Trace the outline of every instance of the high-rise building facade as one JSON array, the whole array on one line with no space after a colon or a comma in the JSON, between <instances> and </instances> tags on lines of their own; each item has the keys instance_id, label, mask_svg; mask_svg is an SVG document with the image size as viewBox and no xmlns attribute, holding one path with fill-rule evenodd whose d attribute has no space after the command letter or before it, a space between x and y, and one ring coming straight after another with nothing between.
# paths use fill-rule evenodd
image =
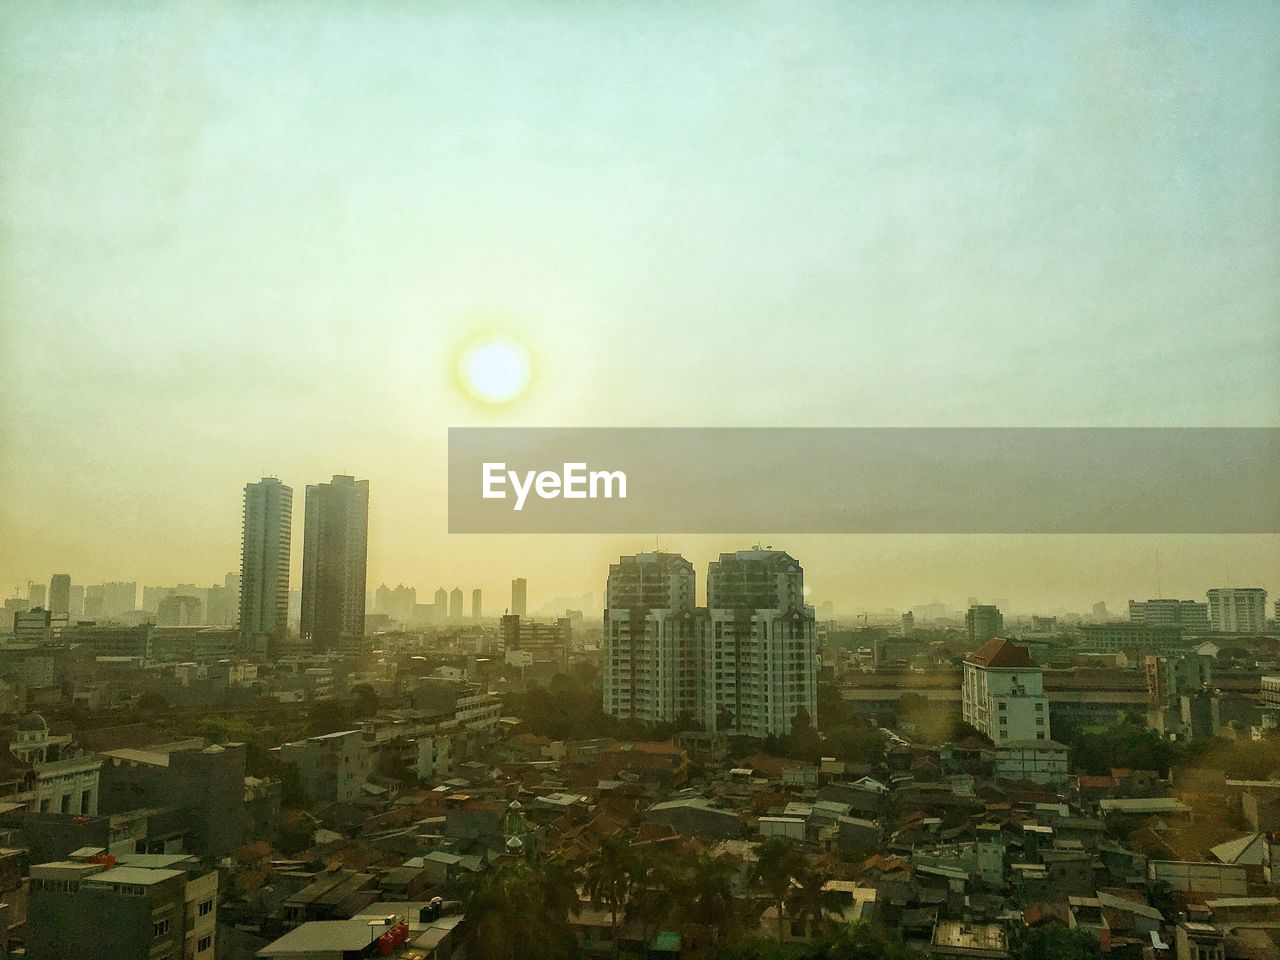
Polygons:
<instances>
[{"instance_id":1,"label":"high-rise building facade","mask_svg":"<svg viewBox=\"0 0 1280 960\"><path fill-rule=\"evenodd\" d=\"M804 602L803 567L785 551L756 548L724 554L709 565L707 579L707 608L710 621L700 660L700 715L705 727L758 738L789 733L802 710L817 724L817 679L818 671L814 609Z\"/></svg>"},{"instance_id":2,"label":"high-rise building facade","mask_svg":"<svg viewBox=\"0 0 1280 960\"><path fill-rule=\"evenodd\" d=\"M623 557L611 566L606 586L602 667L605 711L617 717L652 723L673 721L683 713L696 716L699 641L706 624L706 611L695 609L696 577L692 563L678 554L653 552Z\"/></svg>"},{"instance_id":3,"label":"high-rise building facade","mask_svg":"<svg viewBox=\"0 0 1280 960\"><path fill-rule=\"evenodd\" d=\"M802 710L817 723L817 665L814 609L804 603L802 567L784 551L756 548L723 555L708 568L707 607L695 606L696 583L692 564L677 554L651 553L625 557L611 567L607 585L603 663L605 711L617 716L658 724L691 715L706 729L759 738L788 733Z\"/></svg>"},{"instance_id":4,"label":"high-rise building facade","mask_svg":"<svg viewBox=\"0 0 1280 960\"><path fill-rule=\"evenodd\" d=\"M291 547L292 489L275 478L269 477L245 485L243 499L242 554L239 581L239 630L247 648L275 647L288 636L288 606Z\"/></svg>"},{"instance_id":5,"label":"high-rise building facade","mask_svg":"<svg viewBox=\"0 0 1280 960\"><path fill-rule=\"evenodd\" d=\"M471 603L471 615L472 619L477 620L481 619L482 615L482 592L480 588L476 588L472 590Z\"/></svg>"},{"instance_id":6,"label":"high-rise building facade","mask_svg":"<svg viewBox=\"0 0 1280 960\"><path fill-rule=\"evenodd\" d=\"M999 635L1003 630L1003 616L998 606L971 603L966 613L965 620L968 639L971 645L981 644Z\"/></svg>"},{"instance_id":7,"label":"high-rise building facade","mask_svg":"<svg viewBox=\"0 0 1280 960\"><path fill-rule=\"evenodd\" d=\"M307 486L305 504L301 628L302 635L317 651L335 648L343 636L363 636L365 612L369 483L351 476L335 475L330 482Z\"/></svg>"},{"instance_id":8,"label":"high-rise building facade","mask_svg":"<svg viewBox=\"0 0 1280 960\"><path fill-rule=\"evenodd\" d=\"M463 616L463 592L459 587L455 587L449 594L449 603L448 612L450 619L461 619Z\"/></svg>"},{"instance_id":9,"label":"high-rise building facade","mask_svg":"<svg viewBox=\"0 0 1280 960\"><path fill-rule=\"evenodd\" d=\"M511 581L511 608L510 613L522 617L527 615L527 583L525 578L516 578Z\"/></svg>"},{"instance_id":10,"label":"high-rise building facade","mask_svg":"<svg viewBox=\"0 0 1280 960\"><path fill-rule=\"evenodd\" d=\"M1259 588L1215 588L1207 592L1210 620L1214 631L1242 633L1261 633L1265 627L1265 612L1266 590Z\"/></svg>"},{"instance_id":11,"label":"high-rise building facade","mask_svg":"<svg viewBox=\"0 0 1280 960\"><path fill-rule=\"evenodd\" d=\"M71 611L71 579L69 574L54 574L51 579L49 590L49 610L54 614L70 615Z\"/></svg>"},{"instance_id":12,"label":"high-rise building facade","mask_svg":"<svg viewBox=\"0 0 1280 960\"><path fill-rule=\"evenodd\" d=\"M30 583L28 587L28 601L32 609L46 607L46 588L44 584L40 583Z\"/></svg>"}]
</instances>

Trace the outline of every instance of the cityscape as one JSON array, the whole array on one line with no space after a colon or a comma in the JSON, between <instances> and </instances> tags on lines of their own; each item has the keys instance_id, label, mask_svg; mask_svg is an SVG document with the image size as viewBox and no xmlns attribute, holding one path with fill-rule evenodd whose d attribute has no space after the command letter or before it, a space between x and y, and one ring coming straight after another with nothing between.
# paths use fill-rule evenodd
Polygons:
<instances>
[{"instance_id":1,"label":"cityscape","mask_svg":"<svg viewBox=\"0 0 1280 960\"><path fill-rule=\"evenodd\" d=\"M805 0L669 3L617 0L92 2L0 4L0 960L1280 960L1280 3L1260 1Z\"/></svg>"},{"instance_id":2,"label":"cityscape","mask_svg":"<svg viewBox=\"0 0 1280 960\"><path fill-rule=\"evenodd\" d=\"M591 590L531 617L538 576L513 577L503 598L439 587L420 604L414 586L367 583L369 481L338 474L304 489L300 592L291 581L294 490L274 476L243 485L240 568L213 585L83 584L60 572L8 599L0 655L0 714L13 718L0 793L8 948L23 956L326 957L958 957L1272 957L1280 902L1280 603L1259 586L1210 587L1201 599L1153 597L1080 614L1008 616L1009 599L836 618L831 601L809 602L802 557L760 543L720 553L700 577L688 558L660 549L618 557Z\"/></svg>"}]
</instances>

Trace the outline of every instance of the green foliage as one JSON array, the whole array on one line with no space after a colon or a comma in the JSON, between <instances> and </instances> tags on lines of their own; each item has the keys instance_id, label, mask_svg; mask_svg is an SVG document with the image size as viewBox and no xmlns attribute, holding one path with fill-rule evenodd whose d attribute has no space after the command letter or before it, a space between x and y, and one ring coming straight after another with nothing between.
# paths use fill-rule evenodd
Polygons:
<instances>
[{"instance_id":1,"label":"green foliage","mask_svg":"<svg viewBox=\"0 0 1280 960\"><path fill-rule=\"evenodd\" d=\"M779 837L772 837L762 842L757 851L757 859L753 872L753 879L760 884L776 908L777 920L777 940L782 939L785 904L790 891L792 878L805 867L803 857L789 841Z\"/></svg>"},{"instance_id":2,"label":"green foliage","mask_svg":"<svg viewBox=\"0 0 1280 960\"><path fill-rule=\"evenodd\" d=\"M912 954L904 947L889 936L883 928L871 921L862 920L842 925L825 937L814 943L801 954L800 960L907 960Z\"/></svg>"},{"instance_id":3,"label":"green foliage","mask_svg":"<svg viewBox=\"0 0 1280 960\"><path fill-rule=\"evenodd\" d=\"M557 740L590 739L600 737L614 737L625 740L665 740L684 730L701 729L695 718L687 714L670 723L652 725L632 720L620 720L604 712L602 690L593 672L576 670L555 676L548 687L532 684L523 691L505 694L503 712L522 719L530 732Z\"/></svg>"},{"instance_id":4,"label":"green foliage","mask_svg":"<svg viewBox=\"0 0 1280 960\"><path fill-rule=\"evenodd\" d=\"M467 897L467 919L462 935L465 952L473 960L570 960L578 955L576 940L569 922L570 914L579 907L573 872L558 860L513 860L496 864L479 876L470 887Z\"/></svg>"},{"instance_id":5,"label":"green foliage","mask_svg":"<svg viewBox=\"0 0 1280 960\"><path fill-rule=\"evenodd\" d=\"M614 956L617 957L619 949L619 918L629 901L633 887L642 874L640 859L631 845L620 837L608 837L602 841L585 864L582 872L583 890L591 900L602 905L610 911Z\"/></svg>"},{"instance_id":6,"label":"green foliage","mask_svg":"<svg viewBox=\"0 0 1280 960\"><path fill-rule=\"evenodd\" d=\"M1068 720L1054 722L1053 738L1071 748L1071 762L1076 769L1092 775L1106 775L1112 767L1157 771L1165 776L1175 755L1174 746L1156 733L1127 724L1096 730L1079 727Z\"/></svg>"},{"instance_id":7,"label":"green foliage","mask_svg":"<svg viewBox=\"0 0 1280 960\"><path fill-rule=\"evenodd\" d=\"M1225 738L1215 738L1176 745L1172 749L1174 765L1190 766L1223 770L1230 779L1268 779L1273 772L1280 768L1280 737L1272 735L1258 742L1250 740L1229 740Z\"/></svg>"},{"instance_id":8,"label":"green foliage","mask_svg":"<svg viewBox=\"0 0 1280 960\"><path fill-rule=\"evenodd\" d=\"M1098 941L1086 931L1069 929L1062 924L1052 923L1036 928L1025 935L1015 954L1018 960L1101 960L1103 954Z\"/></svg>"},{"instance_id":9,"label":"green foliage","mask_svg":"<svg viewBox=\"0 0 1280 960\"><path fill-rule=\"evenodd\" d=\"M832 756L842 761L876 766L884 760L885 738L875 726L852 710L840 697L835 683L819 682L817 693L817 707L820 729L815 728L807 711L801 708L794 719L791 732L781 737L767 736L760 744L760 748L767 753L812 764L817 763L822 756Z\"/></svg>"}]
</instances>

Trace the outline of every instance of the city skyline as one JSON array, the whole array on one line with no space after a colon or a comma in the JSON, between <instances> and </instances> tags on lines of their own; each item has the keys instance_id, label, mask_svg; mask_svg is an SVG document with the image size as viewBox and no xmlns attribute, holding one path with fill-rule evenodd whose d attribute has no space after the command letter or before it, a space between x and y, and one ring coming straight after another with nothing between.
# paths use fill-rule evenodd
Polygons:
<instances>
[{"instance_id":1,"label":"city skyline","mask_svg":"<svg viewBox=\"0 0 1280 960\"><path fill-rule=\"evenodd\" d=\"M838 615L901 612L939 602L961 616L973 600L988 604L1000 599L1002 612L1022 616L1072 612L1088 616L1094 603L1105 602L1111 617L1127 616L1128 605L1157 599L1205 601L1211 589L1264 588L1273 599L1279 593L1272 578L1236 576L1233 570L1197 585L1163 552L1143 558L1152 565L1149 570L1130 568L1135 589L1121 590L1116 581L1094 570L1091 582L1100 585L1095 593L1079 592L1075 597L1056 600L1022 594L1006 582L980 586L981 575L948 591L916 589L910 584L895 584L881 596L868 590L843 595L806 588L806 600L817 605L830 601ZM454 576L451 570L437 576L427 572L423 577L367 574L365 596L373 599L378 586L404 585L418 590L422 603L428 604L433 590L448 592L456 586L501 598L502 609L489 614L494 619L510 608L511 582L494 570L474 577ZM604 554L603 565L580 581L559 580L542 583L535 577L527 608L536 615L556 599L591 594L597 611L603 609L604 587L599 573L626 551L603 550L590 552L591 558ZM682 555L703 569L725 549L747 549L752 543L732 543L733 537L709 535L661 538L660 552ZM184 583L221 585L222 575L209 578L171 574L152 583L135 576L132 581L141 588L166 587ZM806 553L791 546L798 542L829 539L810 536L759 538L759 544L784 550L805 558L806 577L814 568ZM288 588L291 595L301 592L301 536L294 550ZM654 542L644 543L644 538L620 538L600 535L587 538L612 543L631 541L633 554L654 552ZM112 582L121 578L79 577L71 573L72 589ZM26 585L44 586L33 577L14 582L14 587L0 599L26 595ZM839 575L817 568L820 582L836 582ZM974 538L957 535L951 540L1009 540L1007 535ZM678 544L691 541L708 544L696 551L681 548ZM582 542L583 536L548 536L544 539ZM1093 539L1086 536L1051 538L1074 541ZM698 588L699 602L705 602L705 583ZM368 612L379 612L375 601ZM846 540L873 539L851 536ZM970 558L975 567L981 562Z\"/></svg>"}]
</instances>

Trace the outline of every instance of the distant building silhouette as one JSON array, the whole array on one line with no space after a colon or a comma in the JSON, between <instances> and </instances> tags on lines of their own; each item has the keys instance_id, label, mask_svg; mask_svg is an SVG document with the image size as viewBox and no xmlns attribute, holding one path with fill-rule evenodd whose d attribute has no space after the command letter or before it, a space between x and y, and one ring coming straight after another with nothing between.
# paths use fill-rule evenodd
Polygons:
<instances>
[{"instance_id":1,"label":"distant building silhouette","mask_svg":"<svg viewBox=\"0 0 1280 960\"><path fill-rule=\"evenodd\" d=\"M471 603L471 617L476 620L482 619L482 592L480 588L476 588L472 590Z\"/></svg>"},{"instance_id":2,"label":"distant building silhouette","mask_svg":"<svg viewBox=\"0 0 1280 960\"><path fill-rule=\"evenodd\" d=\"M70 615L71 609L71 579L69 574L54 574L51 579L49 590L49 610L54 614Z\"/></svg>"},{"instance_id":3,"label":"distant building silhouette","mask_svg":"<svg viewBox=\"0 0 1280 960\"><path fill-rule=\"evenodd\" d=\"M973 645L981 644L999 635L1003 630L1003 616L998 606L972 603L969 607L965 617L966 628L969 642Z\"/></svg>"},{"instance_id":4,"label":"distant building silhouette","mask_svg":"<svg viewBox=\"0 0 1280 960\"><path fill-rule=\"evenodd\" d=\"M511 581L511 613L522 617L527 615L527 583L525 578L516 578Z\"/></svg>"},{"instance_id":5,"label":"distant building silhouette","mask_svg":"<svg viewBox=\"0 0 1280 960\"><path fill-rule=\"evenodd\" d=\"M449 593L449 605L448 614L451 619L461 619L463 615L463 593L460 588L456 587Z\"/></svg>"}]
</instances>

